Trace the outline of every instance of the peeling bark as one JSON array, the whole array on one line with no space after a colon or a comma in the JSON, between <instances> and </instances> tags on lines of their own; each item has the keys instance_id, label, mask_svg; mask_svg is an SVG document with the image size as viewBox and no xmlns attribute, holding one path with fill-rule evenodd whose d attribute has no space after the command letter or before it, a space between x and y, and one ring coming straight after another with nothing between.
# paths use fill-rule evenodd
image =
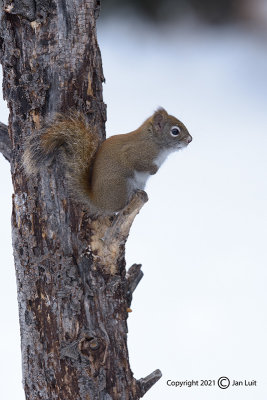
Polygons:
<instances>
[{"instance_id":1,"label":"peeling bark","mask_svg":"<svg viewBox=\"0 0 267 400\"><path fill-rule=\"evenodd\" d=\"M54 112L66 112L74 108L84 113L97 130L101 139L105 138L104 125L106 118L106 109L102 97L103 74L100 54L96 37L95 20L99 12L99 0L61 0L57 2L38 0L4 0L1 4L0 55L3 71L3 91L10 111L9 122L10 141L6 138L6 127L1 125L0 150L10 162L14 189L12 221L13 246L17 281L23 370L23 383L27 400L47 399L78 400L139 399L162 376L158 370L143 379L135 380L130 368L127 346L127 319L133 291L143 275L139 266L132 266L126 276L124 251L131 224L147 198L145 192L138 192L127 207L117 216L106 218L91 219L83 208L69 199L64 179L64 172L56 162L36 178L29 179L24 175L21 160L25 138L39 129L47 115Z\"/></svg>"}]
</instances>

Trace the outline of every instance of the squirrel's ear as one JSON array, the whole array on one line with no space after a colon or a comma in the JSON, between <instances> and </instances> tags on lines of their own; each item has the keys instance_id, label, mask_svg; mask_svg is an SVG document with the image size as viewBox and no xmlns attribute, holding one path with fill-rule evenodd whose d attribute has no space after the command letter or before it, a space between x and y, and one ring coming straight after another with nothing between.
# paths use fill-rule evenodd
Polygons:
<instances>
[{"instance_id":1,"label":"squirrel's ear","mask_svg":"<svg viewBox=\"0 0 267 400\"><path fill-rule=\"evenodd\" d=\"M168 117L168 114L165 109L161 108L159 108L153 115L152 121L153 119L153 125L155 130L158 131L162 130L163 127Z\"/></svg>"}]
</instances>

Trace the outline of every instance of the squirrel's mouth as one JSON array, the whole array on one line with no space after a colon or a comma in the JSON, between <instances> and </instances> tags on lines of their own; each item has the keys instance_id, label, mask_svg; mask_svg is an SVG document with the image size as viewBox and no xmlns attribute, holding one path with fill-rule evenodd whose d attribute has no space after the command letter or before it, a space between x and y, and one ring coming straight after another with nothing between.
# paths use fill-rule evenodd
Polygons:
<instances>
[{"instance_id":1,"label":"squirrel's mouth","mask_svg":"<svg viewBox=\"0 0 267 400\"><path fill-rule=\"evenodd\" d=\"M193 139L191 135L186 136L188 137L183 138L183 139L180 143L179 141L179 146L181 143L182 147L186 147Z\"/></svg>"},{"instance_id":2,"label":"squirrel's mouth","mask_svg":"<svg viewBox=\"0 0 267 400\"><path fill-rule=\"evenodd\" d=\"M188 144L192 141L188 142L186 141L182 141L178 143L177 148L178 149L182 149L188 146Z\"/></svg>"}]
</instances>

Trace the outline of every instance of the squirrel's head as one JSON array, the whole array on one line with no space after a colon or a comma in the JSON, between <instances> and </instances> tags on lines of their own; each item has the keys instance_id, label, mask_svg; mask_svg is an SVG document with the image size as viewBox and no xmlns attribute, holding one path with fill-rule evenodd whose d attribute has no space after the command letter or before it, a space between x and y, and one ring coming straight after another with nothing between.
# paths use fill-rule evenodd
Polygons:
<instances>
[{"instance_id":1,"label":"squirrel's head","mask_svg":"<svg viewBox=\"0 0 267 400\"><path fill-rule=\"evenodd\" d=\"M192 137L183 123L173 116L168 114L165 109L159 108L153 115L151 119L152 125L153 135L156 141L160 146L165 147L175 150L181 149L186 146L192 141Z\"/></svg>"}]
</instances>

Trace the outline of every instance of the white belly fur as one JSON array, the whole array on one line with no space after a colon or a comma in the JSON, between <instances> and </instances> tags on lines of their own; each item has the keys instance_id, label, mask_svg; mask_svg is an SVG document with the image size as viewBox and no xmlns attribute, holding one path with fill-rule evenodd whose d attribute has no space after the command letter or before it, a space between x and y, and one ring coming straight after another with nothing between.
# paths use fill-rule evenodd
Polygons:
<instances>
[{"instance_id":1,"label":"white belly fur","mask_svg":"<svg viewBox=\"0 0 267 400\"><path fill-rule=\"evenodd\" d=\"M147 172L140 172L136 171L134 172L134 176L130 181L130 191L133 191L138 189L143 190L149 177L152 176ZM159 168L168 156L173 150L167 149L162 151L154 161L154 162Z\"/></svg>"},{"instance_id":2,"label":"white belly fur","mask_svg":"<svg viewBox=\"0 0 267 400\"><path fill-rule=\"evenodd\" d=\"M166 159L171 152L173 152L173 149L165 149L167 150L162 150L161 153L160 152L158 156L154 161L157 166L160 167Z\"/></svg>"},{"instance_id":3,"label":"white belly fur","mask_svg":"<svg viewBox=\"0 0 267 400\"><path fill-rule=\"evenodd\" d=\"M143 190L145 187L147 179L150 177L150 174L146 172L140 172L136 171L134 172L134 176L131 180L131 189L134 190L138 189Z\"/></svg>"}]
</instances>

